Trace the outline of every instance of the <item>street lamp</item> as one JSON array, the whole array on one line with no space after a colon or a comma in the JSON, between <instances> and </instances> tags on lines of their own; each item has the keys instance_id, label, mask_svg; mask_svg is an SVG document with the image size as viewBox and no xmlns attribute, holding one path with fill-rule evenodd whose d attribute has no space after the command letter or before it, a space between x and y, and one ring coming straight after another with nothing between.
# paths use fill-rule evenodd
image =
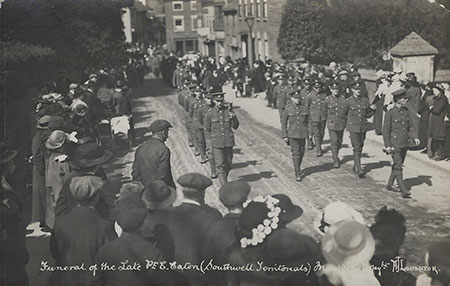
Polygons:
<instances>
[{"instance_id":1,"label":"street lamp","mask_svg":"<svg viewBox=\"0 0 450 286\"><path fill-rule=\"evenodd\" d=\"M253 62L253 41L252 37L253 31L254 21L255 19L251 13L249 13L245 20L246 21L249 28L248 47L248 59L249 67L252 68Z\"/></svg>"}]
</instances>

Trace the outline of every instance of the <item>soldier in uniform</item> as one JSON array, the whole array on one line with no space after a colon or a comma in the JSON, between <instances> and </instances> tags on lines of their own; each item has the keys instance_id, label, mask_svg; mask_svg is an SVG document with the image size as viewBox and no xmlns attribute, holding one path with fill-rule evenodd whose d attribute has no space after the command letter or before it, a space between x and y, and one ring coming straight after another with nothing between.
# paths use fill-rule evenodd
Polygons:
<instances>
[{"instance_id":1,"label":"soldier in uniform","mask_svg":"<svg viewBox=\"0 0 450 286\"><path fill-rule=\"evenodd\" d=\"M341 70L338 74L339 85L339 89L344 93L346 98L347 98L352 95L351 94L349 87L351 80L349 79L349 75L347 70L343 69L345 70Z\"/></svg>"},{"instance_id":2,"label":"soldier in uniform","mask_svg":"<svg viewBox=\"0 0 450 286\"><path fill-rule=\"evenodd\" d=\"M307 105L308 101L308 99L311 95L312 89L312 78L309 76L305 76L303 80L304 87L302 88L301 92L302 104L303 104ZM308 130L307 139L308 150L312 150L314 148L314 144L312 138L313 131L312 130L312 122L310 118L308 118Z\"/></svg>"},{"instance_id":3,"label":"soldier in uniform","mask_svg":"<svg viewBox=\"0 0 450 286\"><path fill-rule=\"evenodd\" d=\"M411 144L419 145L420 141L418 139L418 129L413 117L415 112L414 110L409 110L406 106L408 99L407 89L401 89L392 93L394 100L394 107L386 112L383 128L383 138L385 147L384 149L386 153L391 155L393 160L392 169L386 188L388 190L401 193L402 198L410 198L410 193L403 182L403 166L408 149ZM395 180L398 182L399 189L393 185Z\"/></svg>"},{"instance_id":4,"label":"soldier in uniform","mask_svg":"<svg viewBox=\"0 0 450 286\"><path fill-rule=\"evenodd\" d=\"M215 107L206 114L205 119L205 131L211 139L211 146L213 150L213 154L216 168L220 183L222 186L226 183L229 172L231 168L233 155L233 147L235 143L233 129L237 129L240 125L235 113L224 105L224 92L218 92L213 94L214 95Z\"/></svg>"},{"instance_id":5,"label":"soldier in uniform","mask_svg":"<svg viewBox=\"0 0 450 286\"><path fill-rule=\"evenodd\" d=\"M334 163L333 166L335 168L340 168L340 163L338 155L342 144L343 139L343 135L345 127L345 120L340 117L345 100L345 97L339 89L339 84L336 80L330 84L331 95L325 99L324 105L327 118L327 125L331 142L331 149Z\"/></svg>"},{"instance_id":6,"label":"soldier in uniform","mask_svg":"<svg viewBox=\"0 0 450 286\"><path fill-rule=\"evenodd\" d=\"M284 78L283 74L279 74L276 79L277 81L277 83L273 90L273 102L274 108L277 108L277 101L283 89L284 85ZM281 121L281 115L280 117L280 123Z\"/></svg>"},{"instance_id":7,"label":"soldier in uniform","mask_svg":"<svg viewBox=\"0 0 450 286\"><path fill-rule=\"evenodd\" d=\"M293 159L296 181L301 182L303 174L301 170L301 165L305 150L305 142L308 132L308 111L305 105L301 103L302 99L300 90L297 90L291 93L292 99L291 97L292 103L287 106L282 116L282 137L286 144L290 146Z\"/></svg>"},{"instance_id":8,"label":"soldier in uniform","mask_svg":"<svg viewBox=\"0 0 450 286\"><path fill-rule=\"evenodd\" d=\"M194 113L198 112L196 111L200 106L202 101L201 96L202 98L202 89L200 86L196 85L192 92L193 92L193 97L189 103L188 112L188 113L190 120L190 130L192 134L195 153L195 156L201 156L200 147L198 143L198 142L196 130L196 125L197 127L194 117Z\"/></svg>"},{"instance_id":9,"label":"soldier in uniform","mask_svg":"<svg viewBox=\"0 0 450 286\"><path fill-rule=\"evenodd\" d=\"M311 122L312 128L312 134L314 137L314 143L316 147L317 155L318 157L322 156L322 149L321 147L324 135L327 115L324 106L324 102L327 96L325 92L322 91L323 85L319 80L314 81L313 89L309 97L308 96L307 104L309 112L309 118Z\"/></svg>"},{"instance_id":10,"label":"soldier in uniform","mask_svg":"<svg viewBox=\"0 0 450 286\"><path fill-rule=\"evenodd\" d=\"M361 167L361 156L368 126L367 118L370 118L374 113L375 109L375 105L370 105L367 97L363 97L361 93L361 82L352 82L351 87L351 97L347 98L342 109L341 118L343 119L347 119L346 128L350 133L351 142L353 149L354 163L353 172L357 174L359 178L363 178L365 174Z\"/></svg>"},{"instance_id":11,"label":"soldier in uniform","mask_svg":"<svg viewBox=\"0 0 450 286\"><path fill-rule=\"evenodd\" d=\"M178 93L178 102L184 109L184 100L189 94L189 89L186 87L191 84L191 82L185 81L183 85L183 89Z\"/></svg>"},{"instance_id":12,"label":"soldier in uniform","mask_svg":"<svg viewBox=\"0 0 450 286\"><path fill-rule=\"evenodd\" d=\"M211 145L211 136L210 132L206 132L205 125L206 121L205 120L207 113L213 110L214 106L215 106L213 98L214 98L213 93L207 92L205 96L205 104L202 109L203 120L202 118L203 129L206 145L207 155L209 160L211 172L211 176L212 180L217 178L217 174L215 165L215 161L213 151L213 149Z\"/></svg>"},{"instance_id":13,"label":"soldier in uniform","mask_svg":"<svg viewBox=\"0 0 450 286\"><path fill-rule=\"evenodd\" d=\"M209 108L203 98L203 91L199 86L197 91L196 89L197 98L197 102L196 100L192 107L193 113L193 124L194 134L197 146L199 151L200 156L200 163L202 164L207 163L208 159L206 155L206 143L204 134L204 130L203 119L205 115Z\"/></svg>"},{"instance_id":14,"label":"soldier in uniform","mask_svg":"<svg viewBox=\"0 0 450 286\"><path fill-rule=\"evenodd\" d=\"M294 78L293 76L289 76L287 80L287 85L284 85L280 92L277 96L276 101L276 105L280 115L280 121L281 121L284 110L286 107L290 102L290 93L294 91Z\"/></svg>"},{"instance_id":15,"label":"soldier in uniform","mask_svg":"<svg viewBox=\"0 0 450 286\"><path fill-rule=\"evenodd\" d=\"M190 103L194 98L195 94L191 91L198 85L190 83L187 87L187 91L183 101L183 107L185 110L185 123L188 135L189 147L194 147L194 135L193 135L191 126L192 124L192 120L190 116L189 115L189 109Z\"/></svg>"}]
</instances>

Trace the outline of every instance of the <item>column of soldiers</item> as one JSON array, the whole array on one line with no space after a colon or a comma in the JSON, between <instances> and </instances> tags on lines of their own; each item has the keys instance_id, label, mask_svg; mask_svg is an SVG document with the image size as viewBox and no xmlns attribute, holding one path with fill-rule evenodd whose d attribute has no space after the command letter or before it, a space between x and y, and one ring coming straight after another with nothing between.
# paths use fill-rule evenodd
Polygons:
<instances>
[{"instance_id":1,"label":"column of soldiers","mask_svg":"<svg viewBox=\"0 0 450 286\"><path fill-rule=\"evenodd\" d=\"M224 93L219 91L205 91L201 85L188 82L184 82L184 89L178 94L178 101L185 111L185 122L189 140L189 147L194 147L195 156L200 156L200 163L205 165L209 160L212 180L218 178L221 185L224 185L228 180L228 175L231 169L233 156L234 136L233 129L239 128L239 121L232 109L232 105L224 102Z\"/></svg>"}]
</instances>

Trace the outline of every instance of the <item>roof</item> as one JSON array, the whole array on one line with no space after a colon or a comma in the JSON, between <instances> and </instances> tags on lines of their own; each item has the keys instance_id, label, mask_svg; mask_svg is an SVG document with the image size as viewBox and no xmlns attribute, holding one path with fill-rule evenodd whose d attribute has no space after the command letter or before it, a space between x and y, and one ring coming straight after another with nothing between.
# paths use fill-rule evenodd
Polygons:
<instances>
[{"instance_id":1,"label":"roof","mask_svg":"<svg viewBox=\"0 0 450 286\"><path fill-rule=\"evenodd\" d=\"M237 12L238 3L234 2L224 7L222 11L225 13L230 13Z\"/></svg>"},{"instance_id":2,"label":"roof","mask_svg":"<svg viewBox=\"0 0 450 286\"><path fill-rule=\"evenodd\" d=\"M405 56L420 55L434 55L438 54L438 50L426 41L415 32L412 32L408 35L390 50L391 55Z\"/></svg>"}]
</instances>

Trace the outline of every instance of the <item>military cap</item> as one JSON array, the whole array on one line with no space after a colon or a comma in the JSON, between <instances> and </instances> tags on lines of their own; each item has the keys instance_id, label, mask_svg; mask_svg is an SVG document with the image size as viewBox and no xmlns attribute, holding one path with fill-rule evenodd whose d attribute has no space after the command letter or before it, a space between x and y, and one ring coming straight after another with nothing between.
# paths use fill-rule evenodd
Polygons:
<instances>
[{"instance_id":1,"label":"military cap","mask_svg":"<svg viewBox=\"0 0 450 286\"><path fill-rule=\"evenodd\" d=\"M321 87L323 86L323 84L319 79L315 79L313 83L314 86Z\"/></svg>"},{"instance_id":2,"label":"military cap","mask_svg":"<svg viewBox=\"0 0 450 286\"><path fill-rule=\"evenodd\" d=\"M294 91L289 94L291 97L296 98L300 98L301 96L301 89L298 89Z\"/></svg>"},{"instance_id":3,"label":"military cap","mask_svg":"<svg viewBox=\"0 0 450 286\"><path fill-rule=\"evenodd\" d=\"M211 93L215 100L219 101L223 101L224 99L224 97L225 93L221 92L213 92L215 93Z\"/></svg>"},{"instance_id":4,"label":"military cap","mask_svg":"<svg viewBox=\"0 0 450 286\"><path fill-rule=\"evenodd\" d=\"M97 78L97 74L93 73L89 75L89 79Z\"/></svg>"},{"instance_id":5,"label":"military cap","mask_svg":"<svg viewBox=\"0 0 450 286\"><path fill-rule=\"evenodd\" d=\"M333 81L331 82L329 87L331 88L329 89L338 89L339 87L339 83L337 81Z\"/></svg>"},{"instance_id":6,"label":"military cap","mask_svg":"<svg viewBox=\"0 0 450 286\"><path fill-rule=\"evenodd\" d=\"M299 57L295 59L294 58L294 62L303 63L307 62L306 61L304 57Z\"/></svg>"},{"instance_id":7,"label":"military cap","mask_svg":"<svg viewBox=\"0 0 450 286\"><path fill-rule=\"evenodd\" d=\"M213 99L214 97L212 93L208 92L205 93L205 98L209 99Z\"/></svg>"},{"instance_id":8,"label":"military cap","mask_svg":"<svg viewBox=\"0 0 450 286\"><path fill-rule=\"evenodd\" d=\"M196 88L198 85L194 83L190 83L187 87L191 90Z\"/></svg>"},{"instance_id":9,"label":"military cap","mask_svg":"<svg viewBox=\"0 0 450 286\"><path fill-rule=\"evenodd\" d=\"M350 85L352 89L361 89L362 85L362 82L360 81L352 81Z\"/></svg>"},{"instance_id":10,"label":"military cap","mask_svg":"<svg viewBox=\"0 0 450 286\"><path fill-rule=\"evenodd\" d=\"M153 121L151 125L150 126L150 131L154 133L157 132L168 129L172 127L174 127L167 121L162 119L158 119L154 121Z\"/></svg>"},{"instance_id":11,"label":"military cap","mask_svg":"<svg viewBox=\"0 0 450 286\"><path fill-rule=\"evenodd\" d=\"M290 74L287 78L288 81L294 81L295 79L295 77L291 75Z\"/></svg>"},{"instance_id":12,"label":"military cap","mask_svg":"<svg viewBox=\"0 0 450 286\"><path fill-rule=\"evenodd\" d=\"M148 211L144 202L136 195L130 195L119 201L115 209L115 217L117 222L122 229L127 232L133 230L138 229L143 223L146 217Z\"/></svg>"},{"instance_id":13,"label":"military cap","mask_svg":"<svg viewBox=\"0 0 450 286\"><path fill-rule=\"evenodd\" d=\"M207 188L212 185L212 181L207 177L201 174L197 173L188 173L179 177L177 181L180 185L186 188L193 189L201 191L206 189Z\"/></svg>"},{"instance_id":14,"label":"military cap","mask_svg":"<svg viewBox=\"0 0 450 286\"><path fill-rule=\"evenodd\" d=\"M194 91L201 92L205 90L201 87L203 86L197 85L194 90Z\"/></svg>"},{"instance_id":15,"label":"military cap","mask_svg":"<svg viewBox=\"0 0 450 286\"><path fill-rule=\"evenodd\" d=\"M242 205L247 199L248 195L250 191L250 185L243 181L239 180L237 181L228 182L223 185L219 191L219 199L222 203L224 205L229 208L242 206Z\"/></svg>"},{"instance_id":16,"label":"military cap","mask_svg":"<svg viewBox=\"0 0 450 286\"><path fill-rule=\"evenodd\" d=\"M330 78L332 77L332 72L328 70L325 70L323 74L325 77Z\"/></svg>"},{"instance_id":17,"label":"military cap","mask_svg":"<svg viewBox=\"0 0 450 286\"><path fill-rule=\"evenodd\" d=\"M104 181L100 177L94 176L83 176L79 177L75 177L71 180L70 185L70 191L74 199L78 201L86 201L95 196L100 190L104 186Z\"/></svg>"},{"instance_id":18,"label":"military cap","mask_svg":"<svg viewBox=\"0 0 450 286\"><path fill-rule=\"evenodd\" d=\"M351 74L352 77L357 77L355 76L361 77L361 74L358 72L356 71Z\"/></svg>"},{"instance_id":19,"label":"military cap","mask_svg":"<svg viewBox=\"0 0 450 286\"><path fill-rule=\"evenodd\" d=\"M339 71L338 75L340 76L341 75L348 75L348 71L344 69L344 70Z\"/></svg>"},{"instance_id":20,"label":"military cap","mask_svg":"<svg viewBox=\"0 0 450 286\"><path fill-rule=\"evenodd\" d=\"M392 91L392 96L395 97L400 97L404 96L407 90L408 89L403 88L398 90L397 90L393 92Z\"/></svg>"},{"instance_id":21,"label":"military cap","mask_svg":"<svg viewBox=\"0 0 450 286\"><path fill-rule=\"evenodd\" d=\"M311 83L313 79L309 76L308 75L304 77L303 81L306 83Z\"/></svg>"}]
</instances>

